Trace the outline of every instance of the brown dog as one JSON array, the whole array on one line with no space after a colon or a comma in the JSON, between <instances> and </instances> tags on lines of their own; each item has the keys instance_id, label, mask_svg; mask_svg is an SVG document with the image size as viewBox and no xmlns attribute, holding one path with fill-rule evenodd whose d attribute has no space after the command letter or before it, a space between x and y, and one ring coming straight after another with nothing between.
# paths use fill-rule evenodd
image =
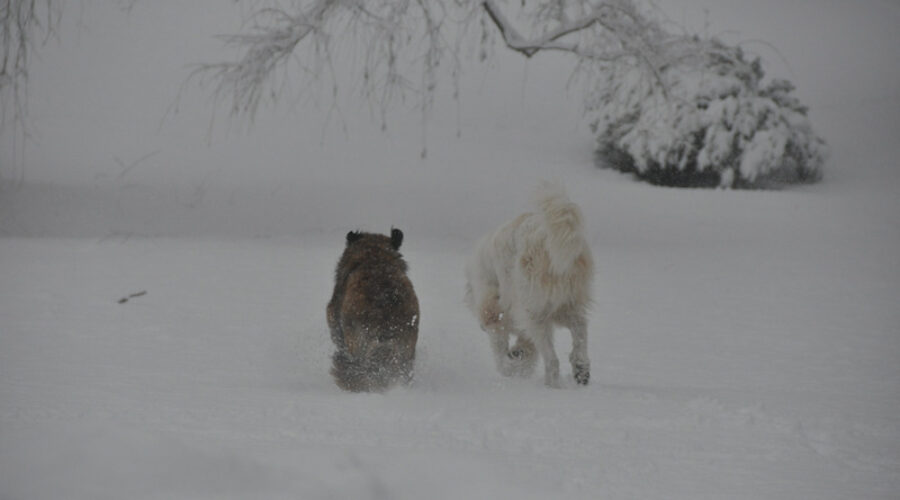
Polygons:
<instances>
[{"instance_id":1,"label":"brown dog","mask_svg":"<svg viewBox=\"0 0 900 500\"><path fill-rule=\"evenodd\" d=\"M326 310L331 336L336 348L331 372L338 386L348 391L383 391L398 382L408 383L412 380L419 321L419 305L411 282L406 275L407 265L398 250L403 240L403 232L393 228L390 236L360 232L347 233L345 250L336 268L334 292Z\"/></svg>"}]
</instances>

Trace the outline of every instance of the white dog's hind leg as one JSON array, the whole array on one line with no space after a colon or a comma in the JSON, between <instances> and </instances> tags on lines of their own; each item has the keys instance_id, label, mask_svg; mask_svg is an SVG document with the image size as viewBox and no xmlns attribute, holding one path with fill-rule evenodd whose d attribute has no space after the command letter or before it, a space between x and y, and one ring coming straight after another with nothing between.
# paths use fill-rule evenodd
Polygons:
<instances>
[{"instance_id":1,"label":"white dog's hind leg","mask_svg":"<svg viewBox=\"0 0 900 500\"><path fill-rule=\"evenodd\" d=\"M498 371L505 376L527 376L533 373L535 361L535 348L528 339L523 338L515 328L509 315L502 311L499 302L499 296L495 293L490 293L480 302L479 317L482 328L488 335ZM519 339L511 350L509 346L509 334L518 334Z\"/></svg>"},{"instance_id":2,"label":"white dog's hind leg","mask_svg":"<svg viewBox=\"0 0 900 500\"><path fill-rule=\"evenodd\" d=\"M504 331L500 331L496 329L485 329L488 335L491 347L497 368L500 373L505 376L512 376L513 372L509 357L509 334Z\"/></svg>"},{"instance_id":3,"label":"white dog's hind leg","mask_svg":"<svg viewBox=\"0 0 900 500\"><path fill-rule=\"evenodd\" d=\"M509 357L513 359L525 361L527 360L534 361L536 358L537 353L533 342L526 337L520 332L518 332L516 343L510 348Z\"/></svg>"},{"instance_id":4,"label":"white dog's hind leg","mask_svg":"<svg viewBox=\"0 0 900 500\"><path fill-rule=\"evenodd\" d=\"M523 334L519 333L516 342L509 350L507 357L508 368L512 375L523 377L529 377L534 371L537 359L537 353L534 344L527 338Z\"/></svg>"},{"instance_id":5,"label":"white dog's hind leg","mask_svg":"<svg viewBox=\"0 0 900 500\"><path fill-rule=\"evenodd\" d=\"M587 322L583 317L577 316L573 316L565 321L565 326L570 330L572 337L572 350L569 357L572 368L573 375L577 383L581 385L587 385L590 377L590 363L587 351Z\"/></svg>"},{"instance_id":6,"label":"white dog's hind leg","mask_svg":"<svg viewBox=\"0 0 900 500\"><path fill-rule=\"evenodd\" d=\"M561 386L559 372L559 361L554 348L553 342L552 327L536 325L529 329L529 334L542 358L545 370L545 384L549 387L557 388Z\"/></svg>"}]
</instances>

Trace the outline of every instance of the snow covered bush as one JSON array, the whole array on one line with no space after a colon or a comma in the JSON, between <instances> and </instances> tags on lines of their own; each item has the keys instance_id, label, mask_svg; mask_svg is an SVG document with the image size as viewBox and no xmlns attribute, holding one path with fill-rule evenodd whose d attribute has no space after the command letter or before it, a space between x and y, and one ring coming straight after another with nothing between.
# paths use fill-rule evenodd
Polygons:
<instances>
[{"instance_id":1,"label":"snow covered bush","mask_svg":"<svg viewBox=\"0 0 900 500\"><path fill-rule=\"evenodd\" d=\"M730 47L716 40L683 37L674 42L655 45L656 64L649 65L631 58L623 58L606 66L600 84L588 99L588 111L593 115L592 128L598 135L597 163L630 173L654 184L685 187L768 188L791 183L818 181L827 153L826 142L814 133L807 116L807 110L792 94L794 87L789 81L778 79L763 83L764 74L758 58L749 62L740 47Z\"/></svg>"}]
</instances>

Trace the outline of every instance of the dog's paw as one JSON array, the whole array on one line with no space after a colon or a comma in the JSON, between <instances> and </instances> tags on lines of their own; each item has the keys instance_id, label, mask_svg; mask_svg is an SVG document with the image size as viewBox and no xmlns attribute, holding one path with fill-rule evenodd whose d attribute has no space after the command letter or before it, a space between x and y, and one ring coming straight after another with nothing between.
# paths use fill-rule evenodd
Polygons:
<instances>
[{"instance_id":1,"label":"dog's paw","mask_svg":"<svg viewBox=\"0 0 900 500\"><path fill-rule=\"evenodd\" d=\"M589 365L575 365L573 375L578 385L588 385L590 377L590 369Z\"/></svg>"}]
</instances>

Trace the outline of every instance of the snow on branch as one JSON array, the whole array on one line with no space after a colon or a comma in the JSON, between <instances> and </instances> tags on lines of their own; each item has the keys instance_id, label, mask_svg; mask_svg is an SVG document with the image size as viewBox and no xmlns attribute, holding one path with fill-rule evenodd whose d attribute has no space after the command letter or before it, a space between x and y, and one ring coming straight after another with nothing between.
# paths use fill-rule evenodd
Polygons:
<instances>
[{"instance_id":1,"label":"snow on branch","mask_svg":"<svg viewBox=\"0 0 900 500\"><path fill-rule=\"evenodd\" d=\"M819 180L828 155L827 143L813 131L805 106L792 94L794 85L783 79L766 80L761 61L747 56L742 49L713 39L688 38L667 47L666 65L660 69L669 95L664 95L631 65L613 64L585 102L598 142L597 159L599 165L627 172L652 183L670 186L737 188L774 188Z\"/></svg>"}]
</instances>

